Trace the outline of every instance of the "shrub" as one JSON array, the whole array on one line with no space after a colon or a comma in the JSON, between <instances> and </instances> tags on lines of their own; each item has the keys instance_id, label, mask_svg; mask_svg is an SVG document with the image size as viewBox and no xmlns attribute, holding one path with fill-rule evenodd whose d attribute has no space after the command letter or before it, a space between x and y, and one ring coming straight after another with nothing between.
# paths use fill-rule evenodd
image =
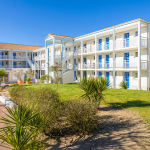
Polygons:
<instances>
[{"instance_id":1,"label":"shrub","mask_svg":"<svg viewBox=\"0 0 150 150\"><path fill-rule=\"evenodd\" d=\"M40 79L40 80L43 84L44 82L49 83L49 81L51 78L51 76L49 75L42 75Z\"/></svg>"},{"instance_id":2,"label":"shrub","mask_svg":"<svg viewBox=\"0 0 150 150\"><path fill-rule=\"evenodd\" d=\"M81 100L80 101L76 101L72 100L73 101L68 101L65 105L65 110L67 113L67 120L70 124L73 132L80 132L86 134L93 131L93 130L97 129L98 125L97 117L96 115L97 109L94 105L89 102Z\"/></svg>"},{"instance_id":3,"label":"shrub","mask_svg":"<svg viewBox=\"0 0 150 150\"><path fill-rule=\"evenodd\" d=\"M60 107L60 99L58 94L57 91L47 87L39 89L29 88L24 87L22 86L18 86L20 87L15 87L11 89L10 90L11 99L18 104L21 104L31 107L35 110L39 111L42 116L46 121L44 128L43 126L43 131L48 134L49 133L54 131L51 130L54 130L57 126L57 129L59 125Z\"/></svg>"},{"instance_id":4,"label":"shrub","mask_svg":"<svg viewBox=\"0 0 150 150\"><path fill-rule=\"evenodd\" d=\"M127 85L126 81L123 81L120 83L120 87L124 89L127 89Z\"/></svg>"},{"instance_id":5,"label":"shrub","mask_svg":"<svg viewBox=\"0 0 150 150\"><path fill-rule=\"evenodd\" d=\"M33 79L30 78L26 78L26 80L28 83Z\"/></svg>"},{"instance_id":6,"label":"shrub","mask_svg":"<svg viewBox=\"0 0 150 150\"><path fill-rule=\"evenodd\" d=\"M14 83L10 85L11 87L14 86L18 86L20 84L16 83Z\"/></svg>"}]
</instances>

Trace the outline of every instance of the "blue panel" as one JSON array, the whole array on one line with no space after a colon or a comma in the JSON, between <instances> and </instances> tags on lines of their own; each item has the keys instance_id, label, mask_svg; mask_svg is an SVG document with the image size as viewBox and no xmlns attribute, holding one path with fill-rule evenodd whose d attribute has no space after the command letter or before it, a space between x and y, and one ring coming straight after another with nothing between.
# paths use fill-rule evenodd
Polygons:
<instances>
[{"instance_id":1,"label":"blue panel","mask_svg":"<svg viewBox=\"0 0 150 150\"><path fill-rule=\"evenodd\" d=\"M13 53L13 59L16 59L16 53Z\"/></svg>"},{"instance_id":2,"label":"blue panel","mask_svg":"<svg viewBox=\"0 0 150 150\"><path fill-rule=\"evenodd\" d=\"M86 64L86 58L84 58L84 64Z\"/></svg>"},{"instance_id":3,"label":"blue panel","mask_svg":"<svg viewBox=\"0 0 150 150\"><path fill-rule=\"evenodd\" d=\"M34 59L34 55L33 53L33 57Z\"/></svg>"},{"instance_id":4,"label":"blue panel","mask_svg":"<svg viewBox=\"0 0 150 150\"><path fill-rule=\"evenodd\" d=\"M86 48L86 44L84 44L84 48Z\"/></svg>"},{"instance_id":5,"label":"blue panel","mask_svg":"<svg viewBox=\"0 0 150 150\"><path fill-rule=\"evenodd\" d=\"M3 61L2 63L2 68L3 66Z\"/></svg>"},{"instance_id":6,"label":"blue panel","mask_svg":"<svg viewBox=\"0 0 150 150\"><path fill-rule=\"evenodd\" d=\"M74 46L74 53L76 50L76 46Z\"/></svg>"},{"instance_id":7,"label":"blue panel","mask_svg":"<svg viewBox=\"0 0 150 150\"><path fill-rule=\"evenodd\" d=\"M129 72L125 72L124 75L124 81L126 81L128 89L129 87Z\"/></svg>"},{"instance_id":8,"label":"blue panel","mask_svg":"<svg viewBox=\"0 0 150 150\"><path fill-rule=\"evenodd\" d=\"M18 63L14 62L13 63L14 68L16 68L16 64Z\"/></svg>"},{"instance_id":9,"label":"blue panel","mask_svg":"<svg viewBox=\"0 0 150 150\"><path fill-rule=\"evenodd\" d=\"M106 50L109 50L109 37L107 37L106 40Z\"/></svg>"},{"instance_id":10,"label":"blue panel","mask_svg":"<svg viewBox=\"0 0 150 150\"><path fill-rule=\"evenodd\" d=\"M106 76L108 83L109 86L109 72L106 72Z\"/></svg>"},{"instance_id":11,"label":"blue panel","mask_svg":"<svg viewBox=\"0 0 150 150\"><path fill-rule=\"evenodd\" d=\"M130 67L129 64L129 52L125 53L124 54L124 68L129 68Z\"/></svg>"},{"instance_id":12,"label":"blue panel","mask_svg":"<svg viewBox=\"0 0 150 150\"><path fill-rule=\"evenodd\" d=\"M86 77L86 71L83 71L83 77L87 78Z\"/></svg>"},{"instance_id":13,"label":"blue panel","mask_svg":"<svg viewBox=\"0 0 150 150\"><path fill-rule=\"evenodd\" d=\"M67 49L66 47L66 51L67 53Z\"/></svg>"},{"instance_id":14,"label":"blue panel","mask_svg":"<svg viewBox=\"0 0 150 150\"><path fill-rule=\"evenodd\" d=\"M74 59L74 69L76 69L76 59Z\"/></svg>"},{"instance_id":15,"label":"blue panel","mask_svg":"<svg viewBox=\"0 0 150 150\"><path fill-rule=\"evenodd\" d=\"M125 33L124 36L124 47L129 47L129 33Z\"/></svg>"},{"instance_id":16,"label":"blue panel","mask_svg":"<svg viewBox=\"0 0 150 150\"><path fill-rule=\"evenodd\" d=\"M109 68L109 55L106 55L106 68Z\"/></svg>"},{"instance_id":17,"label":"blue panel","mask_svg":"<svg viewBox=\"0 0 150 150\"><path fill-rule=\"evenodd\" d=\"M76 81L76 71L74 71L74 81Z\"/></svg>"},{"instance_id":18,"label":"blue panel","mask_svg":"<svg viewBox=\"0 0 150 150\"><path fill-rule=\"evenodd\" d=\"M103 50L102 49L102 39L99 39L99 51Z\"/></svg>"},{"instance_id":19,"label":"blue panel","mask_svg":"<svg viewBox=\"0 0 150 150\"><path fill-rule=\"evenodd\" d=\"M102 68L102 55L99 55L99 68Z\"/></svg>"},{"instance_id":20,"label":"blue panel","mask_svg":"<svg viewBox=\"0 0 150 150\"><path fill-rule=\"evenodd\" d=\"M31 55L31 61L32 59L32 53Z\"/></svg>"},{"instance_id":21,"label":"blue panel","mask_svg":"<svg viewBox=\"0 0 150 150\"><path fill-rule=\"evenodd\" d=\"M102 77L102 72L99 72L99 73L98 77Z\"/></svg>"}]
</instances>

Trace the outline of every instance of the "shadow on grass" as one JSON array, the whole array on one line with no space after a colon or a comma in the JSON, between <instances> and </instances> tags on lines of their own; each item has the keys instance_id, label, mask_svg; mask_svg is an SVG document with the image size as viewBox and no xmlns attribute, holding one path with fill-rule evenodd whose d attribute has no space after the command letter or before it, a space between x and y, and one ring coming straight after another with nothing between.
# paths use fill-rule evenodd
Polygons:
<instances>
[{"instance_id":1,"label":"shadow on grass","mask_svg":"<svg viewBox=\"0 0 150 150\"><path fill-rule=\"evenodd\" d=\"M150 105L150 103L144 101L138 100L131 100L133 101L128 101L124 103L119 102L115 103L107 103L114 107L123 108L137 107L149 107Z\"/></svg>"}]
</instances>

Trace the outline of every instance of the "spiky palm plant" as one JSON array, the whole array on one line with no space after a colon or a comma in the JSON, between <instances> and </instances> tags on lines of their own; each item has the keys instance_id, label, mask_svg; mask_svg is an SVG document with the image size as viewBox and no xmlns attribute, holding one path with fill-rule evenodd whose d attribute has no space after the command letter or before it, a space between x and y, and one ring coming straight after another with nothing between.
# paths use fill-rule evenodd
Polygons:
<instances>
[{"instance_id":1,"label":"spiky palm plant","mask_svg":"<svg viewBox=\"0 0 150 150\"><path fill-rule=\"evenodd\" d=\"M98 107L100 104L101 100L105 100L103 93L103 91L107 90L109 86L109 84L107 78L101 77L97 77L95 80L94 84L94 88L93 86L95 93L94 91L94 96L97 103L98 101Z\"/></svg>"},{"instance_id":2,"label":"spiky palm plant","mask_svg":"<svg viewBox=\"0 0 150 150\"><path fill-rule=\"evenodd\" d=\"M101 93L104 91L109 87L107 78L99 77L101 78L97 77L96 79L94 78L84 78L79 82L79 86L84 92L85 93L81 96L84 98L88 98L89 101L98 103L99 106L101 100L104 100L104 95Z\"/></svg>"},{"instance_id":3,"label":"spiky palm plant","mask_svg":"<svg viewBox=\"0 0 150 150\"><path fill-rule=\"evenodd\" d=\"M6 107L7 111L7 113L5 113L6 117L1 117L0 119L2 124L3 123L7 126L0 129L0 139L2 139L2 143L0 145L7 148L17 150L23 150L28 149L26 150L35 149L45 149L45 146L40 139L39 136L38 136L43 126L43 120L40 116L38 112L33 112L33 110L32 109L28 109L26 106L20 105L17 108L15 105L14 109L11 109Z\"/></svg>"},{"instance_id":4,"label":"spiky palm plant","mask_svg":"<svg viewBox=\"0 0 150 150\"><path fill-rule=\"evenodd\" d=\"M127 89L127 82L126 81L122 81L120 84L120 87L124 89Z\"/></svg>"},{"instance_id":5,"label":"spiky palm plant","mask_svg":"<svg viewBox=\"0 0 150 150\"><path fill-rule=\"evenodd\" d=\"M86 98L90 101L92 101L94 90L95 86L94 88L94 79L93 78L89 78L89 79L85 77L79 82L78 86L84 91L84 94L80 97L85 98Z\"/></svg>"}]
</instances>

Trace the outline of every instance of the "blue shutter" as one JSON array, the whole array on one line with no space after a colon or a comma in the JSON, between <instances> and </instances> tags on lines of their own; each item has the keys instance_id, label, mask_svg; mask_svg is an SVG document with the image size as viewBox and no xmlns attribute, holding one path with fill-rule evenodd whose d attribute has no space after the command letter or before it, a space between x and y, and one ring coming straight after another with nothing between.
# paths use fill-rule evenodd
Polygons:
<instances>
[{"instance_id":1,"label":"blue shutter","mask_svg":"<svg viewBox=\"0 0 150 150\"><path fill-rule=\"evenodd\" d=\"M99 72L99 77L102 77L102 72Z\"/></svg>"},{"instance_id":2,"label":"blue shutter","mask_svg":"<svg viewBox=\"0 0 150 150\"><path fill-rule=\"evenodd\" d=\"M109 68L109 55L106 55L106 68Z\"/></svg>"},{"instance_id":3,"label":"blue shutter","mask_svg":"<svg viewBox=\"0 0 150 150\"><path fill-rule=\"evenodd\" d=\"M2 53L2 60L3 58L3 51Z\"/></svg>"},{"instance_id":4,"label":"blue shutter","mask_svg":"<svg viewBox=\"0 0 150 150\"><path fill-rule=\"evenodd\" d=\"M102 49L102 39L99 39L99 51L103 50Z\"/></svg>"},{"instance_id":5,"label":"blue shutter","mask_svg":"<svg viewBox=\"0 0 150 150\"><path fill-rule=\"evenodd\" d=\"M87 78L86 77L86 71L83 72L83 77Z\"/></svg>"},{"instance_id":6,"label":"blue shutter","mask_svg":"<svg viewBox=\"0 0 150 150\"><path fill-rule=\"evenodd\" d=\"M13 62L13 65L15 69L16 67L16 62Z\"/></svg>"},{"instance_id":7,"label":"blue shutter","mask_svg":"<svg viewBox=\"0 0 150 150\"><path fill-rule=\"evenodd\" d=\"M128 89L129 87L129 72L125 72L124 75L124 81L126 81Z\"/></svg>"},{"instance_id":8,"label":"blue shutter","mask_svg":"<svg viewBox=\"0 0 150 150\"><path fill-rule=\"evenodd\" d=\"M86 64L86 58L84 58L84 64Z\"/></svg>"},{"instance_id":9,"label":"blue shutter","mask_svg":"<svg viewBox=\"0 0 150 150\"><path fill-rule=\"evenodd\" d=\"M124 36L124 45L125 47L129 47L129 33L125 33Z\"/></svg>"},{"instance_id":10,"label":"blue shutter","mask_svg":"<svg viewBox=\"0 0 150 150\"><path fill-rule=\"evenodd\" d=\"M2 63L2 68L3 66L3 61Z\"/></svg>"},{"instance_id":11,"label":"blue shutter","mask_svg":"<svg viewBox=\"0 0 150 150\"><path fill-rule=\"evenodd\" d=\"M109 50L109 37L107 37L106 40L106 50Z\"/></svg>"},{"instance_id":12,"label":"blue shutter","mask_svg":"<svg viewBox=\"0 0 150 150\"><path fill-rule=\"evenodd\" d=\"M13 59L16 59L16 53L13 53Z\"/></svg>"},{"instance_id":13,"label":"blue shutter","mask_svg":"<svg viewBox=\"0 0 150 150\"><path fill-rule=\"evenodd\" d=\"M106 76L108 83L109 86L109 72L106 72Z\"/></svg>"},{"instance_id":14,"label":"blue shutter","mask_svg":"<svg viewBox=\"0 0 150 150\"><path fill-rule=\"evenodd\" d=\"M130 67L129 64L129 52L125 53L124 54L124 68L129 68Z\"/></svg>"},{"instance_id":15,"label":"blue shutter","mask_svg":"<svg viewBox=\"0 0 150 150\"><path fill-rule=\"evenodd\" d=\"M76 52L76 46L74 46L74 52Z\"/></svg>"},{"instance_id":16,"label":"blue shutter","mask_svg":"<svg viewBox=\"0 0 150 150\"><path fill-rule=\"evenodd\" d=\"M76 71L74 71L74 81L76 81Z\"/></svg>"},{"instance_id":17,"label":"blue shutter","mask_svg":"<svg viewBox=\"0 0 150 150\"><path fill-rule=\"evenodd\" d=\"M76 59L74 59L74 69L76 69Z\"/></svg>"},{"instance_id":18,"label":"blue shutter","mask_svg":"<svg viewBox=\"0 0 150 150\"><path fill-rule=\"evenodd\" d=\"M102 68L102 55L99 55L99 68Z\"/></svg>"}]
</instances>

